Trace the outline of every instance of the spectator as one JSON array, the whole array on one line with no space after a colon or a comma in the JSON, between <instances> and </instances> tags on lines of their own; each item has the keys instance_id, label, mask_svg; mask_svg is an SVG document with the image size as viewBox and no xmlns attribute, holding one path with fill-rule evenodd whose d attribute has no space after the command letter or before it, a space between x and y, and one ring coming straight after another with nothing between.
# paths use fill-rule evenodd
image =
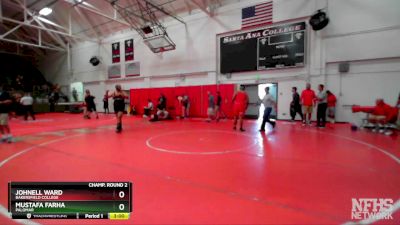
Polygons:
<instances>
[{"instance_id":1,"label":"spectator","mask_svg":"<svg viewBox=\"0 0 400 225\"><path fill-rule=\"evenodd\" d=\"M328 89L327 94L327 100L328 112L328 116L330 120L331 123L335 123L335 112L336 104L337 100L335 95L331 92Z\"/></svg>"},{"instance_id":2,"label":"spectator","mask_svg":"<svg viewBox=\"0 0 400 225\"><path fill-rule=\"evenodd\" d=\"M269 87L266 87L265 90L266 93L263 99L262 98L262 103L264 106L265 107L263 117L262 124L260 130L260 132L264 132L265 130L265 126L267 122L271 124L274 129L276 125L277 124L273 121L270 121L270 115L274 106L276 110L276 102L274 98L269 92Z\"/></svg>"},{"instance_id":3,"label":"spectator","mask_svg":"<svg viewBox=\"0 0 400 225\"><path fill-rule=\"evenodd\" d=\"M156 114L159 119L167 119L169 115L169 114L166 107L167 107L167 100L164 94L161 94L159 100L157 107L157 112Z\"/></svg>"},{"instance_id":4,"label":"spectator","mask_svg":"<svg viewBox=\"0 0 400 225\"><path fill-rule=\"evenodd\" d=\"M389 105L385 103L383 99L377 99L376 101L376 105L369 116L369 122L375 125L375 127L372 132L377 132L384 133L387 135L391 135L392 133L391 131L386 129L386 127L387 123L395 121L398 113L396 108Z\"/></svg>"},{"instance_id":5,"label":"spectator","mask_svg":"<svg viewBox=\"0 0 400 225\"><path fill-rule=\"evenodd\" d=\"M183 94L182 103L182 117L185 118L189 117L190 107L190 102L189 97L186 93L184 96Z\"/></svg>"},{"instance_id":6,"label":"spectator","mask_svg":"<svg viewBox=\"0 0 400 225\"><path fill-rule=\"evenodd\" d=\"M226 118L226 116L222 109L222 99L221 95L219 91L217 91L216 110L215 108L216 114L216 121L218 122L222 114L223 118Z\"/></svg>"},{"instance_id":7,"label":"spectator","mask_svg":"<svg viewBox=\"0 0 400 225\"><path fill-rule=\"evenodd\" d=\"M28 92L24 94L24 95L20 100L21 106L22 104L24 115L24 119L27 121L29 114L34 121L35 119L33 108L33 104L34 100Z\"/></svg>"},{"instance_id":8,"label":"spectator","mask_svg":"<svg viewBox=\"0 0 400 225\"><path fill-rule=\"evenodd\" d=\"M296 114L299 114L301 118L302 122L303 120L303 115L300 102L300 96L297 91L297 87L292 87L292 100L290 104L290 112L292 121L295 121Z\"/></svg>"},{"instance_id":9,"label":"spectator","mask_svg":"<svg viewBox=\"0 0 400 225\"><path fill-rule=\"evenodd\" d=\"M208 122L212 122L210 121L214 118L215 112L215 101L214 97L210 91L207 92L208 96L208 100L207 115L208 117L206 121Z\"/></svg>"},{"instance_id":10,"label":"spectator","mask_svg":"<svg viewBox=\"0 0 400 225\"><path fill-rule=\"evenodd\" d=\"M11 110L12 98L9 93L5 90L3 85L0 85L0 131L2 135L1 141L11 143L12 141L12 136L9 125L9 113Z\"/></svg>"},{"instance_id":11,"label":"spectator","mask_svg":"<svg viewBox=\"0 0 400 225\"><path fill-rule=\"evenodd\" d=\"M74 102L77 102L78 100L78 94L76 89L74 87L72 91L72 96L74 100Z\"/></svg>"},{"instance_id":12,"label":"spectator","mask_svg":"<svg viewBox=\"0 0 400 225\"><path fill-rule=\"evenodd\" d=\"M143 117L146 118L151 115L152 110L153 112L154 106L151 100L152 99L148 99L148 103L147 106L144 107L144 112Z\"/></svg>"},{"instance_id":13,"label":"spectator","mask_svg":"<svg viewBox=\"0 0 400 225\"><path fill-rule=\"evenodd\" d=\"M315 93L311 88L310 82L306 84L306 89L302 91L301 98L302 107L303 113L303 124L306 125L311 125L311 118L314 104L316 97Z\"/></svg>"},{"instance_id":14,"label":"spectator","mask_svg":"<svg viewBox=\"0 0 400 225\"><path fill-rule=\"evenodd\" d=\"M319 92L317 96L317 104L318 102L317 111L317 127L322 128L324 128L326 123L326 119L327 101L327 94L325 90L324 89L324 85L322 84L321 83L318 87Z\"/></svg>"}]
</instances>

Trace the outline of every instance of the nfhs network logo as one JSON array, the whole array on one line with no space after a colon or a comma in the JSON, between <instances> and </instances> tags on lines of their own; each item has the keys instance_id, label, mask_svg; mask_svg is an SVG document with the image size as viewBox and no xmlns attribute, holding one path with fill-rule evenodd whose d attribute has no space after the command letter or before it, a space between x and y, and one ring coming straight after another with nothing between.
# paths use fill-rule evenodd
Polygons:
<instances>
[{"instance_id":1,"label":"nfhs network logo","mask_svg":"<svg viewBox=\"0 0 400 225\"><path fill-rule=\"evenodd\" d=\"M393 205L394 202L393 199L375 198L363 198L355 199L357 198L352 198L352 213L351 218L353 219L362 220L367 219L382 220L386 220L393 219L392 215Z\"/></svg>"}]
</instances>

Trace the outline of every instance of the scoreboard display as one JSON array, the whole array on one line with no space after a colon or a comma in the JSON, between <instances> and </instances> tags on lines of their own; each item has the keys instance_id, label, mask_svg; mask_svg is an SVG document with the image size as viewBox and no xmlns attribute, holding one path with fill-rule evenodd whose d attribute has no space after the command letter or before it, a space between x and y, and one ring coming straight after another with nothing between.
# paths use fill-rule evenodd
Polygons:
<instances>
[{"instance_id":1,"label":"scoreboard display","mask_svg":"<svg viewBox=\"0 0 400 225\"><path fill-rule=\"evenodd\" d=\"M33 182L10 182L8 186L9 199L8 204L8 209L11 214L13 219L128 219L132 210L132 183L128 182Z\"/></svg>"},{"instance_id":2,"label":"scoreboard display","mask_svg":"<svg viewBox=\"0 0 400 225\"><path fill-rule=\"evenodd\" d=\"M306 22L299 22L297 23L289 24L266 28L265 29L225 36L220 37L220 71L222 74L238 72L255 71L280 68L301 67L305 66L305 52L306 30Z\"/></svg>"}]
</instances>

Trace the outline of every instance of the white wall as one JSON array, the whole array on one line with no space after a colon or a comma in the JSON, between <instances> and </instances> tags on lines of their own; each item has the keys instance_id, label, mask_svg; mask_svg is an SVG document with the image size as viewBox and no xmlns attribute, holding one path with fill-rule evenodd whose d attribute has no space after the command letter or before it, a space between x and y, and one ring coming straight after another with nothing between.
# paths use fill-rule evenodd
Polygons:
<instances>
[{"instance_id":1,"label":"white wall","mask_svg":"<svg viewBox=\"0 0 400 225\"><path fill-rule=\"evenodd\" d=\"M231 78L218 74L217 34L240 30L241 8L263 1L248 0L244 1L235 1L231 4L219 8L214 17L209 17L200 11L184 17L186 26L174 21L167 23L167 31L177 46L176 50L154 55L133 31L127 30L113 34L102 40L101 44L93 43L82 43L74 46L71 50L71 70L68 69L66 54L51 54L41 64L41 70L49 80L55 83L66 84L77 81L82 81L98 92L102 89L112 89L116 83L121 83L125 89L144 87L180 86L189 85L224 83L260 83L277 82L279 91L278 118L289 119L289 103L291 99L291 86L297 86L301 91L308 79L314 88L321 82L339 97L339 102L337 112L339 121L354 121L358 116L352 114L347 106L353 104L372 105L376 97L383 97L388 103L393 104L400 90L400 43L398 39L400 32L400 0L330 0L326 1L308 0L274 0L273 19L275 23L299 18L303 20L320 8L327 8L331 21L326 28L318 32L308 29L307 65L303 68L232 74ZM119 80L107 80L107 66L111 64L111 43L119 41L123 57L123 41L129 38L135 38L135 60L141 63L141 78L123 78ZM350 72L342 75L338 71L338 64L344 61L350 62ZM103 62L97 67L91 66L88 61L94 55L99 55ZM124 73L124 62L121 69ZM99 100L102 96L96 96Z\"/></svg>"}]
</instances>

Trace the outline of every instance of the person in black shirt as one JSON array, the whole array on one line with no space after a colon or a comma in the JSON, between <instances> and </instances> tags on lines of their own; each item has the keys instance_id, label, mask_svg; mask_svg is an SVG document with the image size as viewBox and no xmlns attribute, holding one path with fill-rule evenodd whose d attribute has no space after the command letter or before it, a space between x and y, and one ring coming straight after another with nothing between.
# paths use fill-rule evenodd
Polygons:
<instances>
[{"instance_id":1,"label":"person in black shirt","mask_svg":"<svg viewBox=\"0 0 400 225\"><path fill-rule=\"evenodd\" d=\"M103 103L104 113L107 114L109 113L109 103L108 96L109 90L107 90L103 98Z\"/></svg>"},{"instance_id":2,"label":"person in black shirt","mask_svg":"<svg viewBox=\"0 0 400 225\"><path fill-rule=\"evenodd\" d=\"M96 119L99 119L98 114L96 110L96 106L94 102L95 97L91 95L89 90L86 90L85 101L86 105L86 109L84 113L84 118L89 119L90 119L90 113L93 112L96 114Z\"/></svg>"},{"instance_id":3,"label":"person in black shirt","mask_svg":"<svg viewBox=\"0 0 400 225\"><path fill-rule=\"evenodd\" d=\"M182 117L185 118L189 117L190 107L190 102L189 97L186 93L182 98Z\"/></svg>"},{"instance_id":4,"label":"person in black shirt","mask_svg":"<svg viewBox=\"0 0 400 225\"><path fill-rule=\"evenodd\" d=\"M297 87L293 87L292 90L293 95L292 96L292 102L290 104L290 113L292 121L295 121L295 118L297 113L300 114L302 120L303 120L303 116L301 108L300 100L300 96L297 92Z\"/></svg>"},{"instance_id":5,"label":"person in black shirt","mask_svg":"<svg viewBox=\"0 0 400 225\"><path fill-rule=\"evenodd\" d=\"M216 115L216 121L218 122L222 114L223 118L226 118L226 116L221 107L222 107L222 99L221 95L219 91L217 91L216 108L215 107Z\"/></svg>"},{"instance_id":6,"label":"person in black shirt","mask_svg":"<svg viewBox=\"0 0 400 225\"><path fill-rule=\"evenodd\" d=\"M8 92L4 90L4 89L3 85L0 85L0 131L2 135L2 139L1 137L2 142L6 142L11 143L12 141L12 136L10 130L9 123L8 125L9 117L9 113L11 109L12 99L12 98Z\"/></svg>"},{"instance_id":7,"label":"person in black shirt","mask_svg":"<svg viewBox=\"0 0 400 225\"><path fill-rule=\"evenodd\" d=\"M164 94L161 94L160 99L159 97L159 102L157 106L157 113L156 113L158 118L161 119L167 119L169 114L166 108L167 108L167 102L166 98Z\"/></svg>"}]
</instances>

